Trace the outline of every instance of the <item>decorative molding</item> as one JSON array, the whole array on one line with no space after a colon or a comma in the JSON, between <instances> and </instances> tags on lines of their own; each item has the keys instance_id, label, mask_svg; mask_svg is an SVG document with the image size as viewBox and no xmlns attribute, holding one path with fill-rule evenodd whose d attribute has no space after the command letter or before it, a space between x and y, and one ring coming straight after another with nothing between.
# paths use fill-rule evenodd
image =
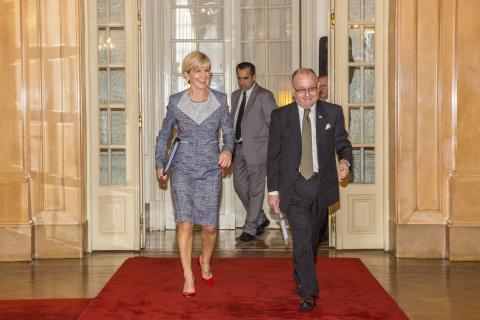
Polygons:
<instances>
[{"instance_id":1,"label":"decorative molding","mask_svg":"<svg viewBox=\"0 0 480 320\"><path fill-rule=\"evenodd\" d=\"M100 209L99 207L100 223L100 233L104 234L107 233L125 233L126 229L126 204L127 200L126 197L106 196L100 196L99 199Z\"/></svg>"},{"instance_id":2,"label":"decorative molding","mask_svg":"<svg viewBox=\"0 0 480 320\"><path fill-rule=\"evenodd\" d=\"M349 195L348 216L349 214L348 223L348 232L353 234L357 233L375 233L376 231L375 210L376 206L375 201L376 195Z\"/></svg>"},{"instance_id":3,"label":"decorative molding","mask_svg":"<svg viewBox=\"0 0 480 320\"><path fill-rule=\"evenodd\" d=\"M29 174L25 172L0 172L0 183L19 182L30 182L31 178Z\"/></svg>"},{"instance_id":4,"label":"decorative molding","mask_svg":"<svg viewBox=\"0 0 480 320\"><path fill-rule=\"evenodd\" d=\"M431 210L415 210L413 214L408 221L409 224L447 224L448 220L448 218L444 216L441 211Z\"/></svg>"}]
</instances>

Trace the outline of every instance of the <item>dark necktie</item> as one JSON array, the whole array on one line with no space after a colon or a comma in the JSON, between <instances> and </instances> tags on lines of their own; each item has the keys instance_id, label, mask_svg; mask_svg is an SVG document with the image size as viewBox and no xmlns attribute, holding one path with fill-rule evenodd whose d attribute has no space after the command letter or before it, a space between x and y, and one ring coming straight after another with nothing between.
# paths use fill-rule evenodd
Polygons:
<instances>
[{"instance_id":1,"label":"dark necktie","mask_svg":"<svg viewBox=\"0 0 480 320\"><path fill-rule=\"evenodd\" d=\"M312 144L312 136L311 125L309 117L310 109L304 109L304 114L302 124L302 151L300 168L300 172L302 176L306 179L310 179L313 173L313 167Z\"/></svg>"},{"instance_id":2,"label":"dark necktie","mask_svg":"<svg viewBox=\"0 0 480 320\"><path fill-rule=\"evenodd\" d=\"M246 103L246 91L243 91L242 100L240 106L240 107L237 118L235 130L235 137L238 142L241 138L241 123L243 116Z\"/></svg>"}]
</instances>

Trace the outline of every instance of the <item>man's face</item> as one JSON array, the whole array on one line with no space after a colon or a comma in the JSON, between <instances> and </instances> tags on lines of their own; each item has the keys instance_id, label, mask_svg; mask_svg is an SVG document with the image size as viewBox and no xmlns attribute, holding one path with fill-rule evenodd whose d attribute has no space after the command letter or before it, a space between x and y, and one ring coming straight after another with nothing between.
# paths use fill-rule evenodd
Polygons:
<instances>
[{"instance_id":1,"label":"man's face","mask_svg":"<svg viewBox=\"0 0 480 320\"><path fill-rule=\"evenodd\" d=\"M237 75L237 80L240 90L245 91L251 88L256 80L256 76L251 74L250 68L247 68L243 69L237 69L236 73Z\"/></svg>"},{"instance_id":2,"label":"man's face","mask_svg":"<svg viewBox=\"0 0 480 320\"><path fill-rule=\"evenodd\" d=\"M295 77L293 81L293 93L295 100L299 106L304 108L309 109L315 105L317 101L319 96L318 85L318 81L315 75L311 73L298 73Z\"/></svg>"},{"instance_id":3,"label":"man's face","mask_svg":"<svg viewBox=\"0 0 480 320\"><path fill-rule=\"evenodd\" d=\"M328 76L322 76L318 78L319 94L319 98L322 100L327 100L328 98Z\"/></svg>"}]
</instances>

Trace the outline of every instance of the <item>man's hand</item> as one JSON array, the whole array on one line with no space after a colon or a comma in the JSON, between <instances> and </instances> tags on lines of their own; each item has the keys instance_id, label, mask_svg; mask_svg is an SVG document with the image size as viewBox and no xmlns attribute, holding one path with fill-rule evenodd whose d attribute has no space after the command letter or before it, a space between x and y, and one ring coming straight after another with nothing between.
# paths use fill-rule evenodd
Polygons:
<instances>
[{"instance_id":1,"label":"man's hand","mask_svg":"<svg viewBox=\"0 0 480 320\"><path fill-rule=\"evenodd\" d=\"M340 181L344 179L349 173L349 168L345 163L341 162L340 161L338 168L338 180Z\"/></svg>"},{"instance_id":2,"label":"man's hand","mask_svg":"<svg viewBox=\"0 0 480 320\"><path fill-rule=\"evenodd\" d=\"M166 181L167 179L167 175L165 174L163 174L163 168L157 168L156 172L157 174L157 179L160 181Z\"/></svg>"},{"instance_id":3,"label":"man's hand","mask_svg":"<svg viewBox=\"0 0 480 320\"><path fill-rule=\"evenodd\" d=\"M278 195L268 195L268 203L271 209L273 210L275 214L279 214L280 213L279 202L280 204L280 199Z\"/></svg>"},{"instance_id":4,"label":"man's hand","mask_svg":"<svg viewBox=\"0 0 480 320\"><path fill-rule=\"evenodd\" d=\"M219 158L217 164L220 169L224 169L229 167L231 164L232 154L231 152L227 150L223 150L219 155Z\"/></svg>"}]
</instances>

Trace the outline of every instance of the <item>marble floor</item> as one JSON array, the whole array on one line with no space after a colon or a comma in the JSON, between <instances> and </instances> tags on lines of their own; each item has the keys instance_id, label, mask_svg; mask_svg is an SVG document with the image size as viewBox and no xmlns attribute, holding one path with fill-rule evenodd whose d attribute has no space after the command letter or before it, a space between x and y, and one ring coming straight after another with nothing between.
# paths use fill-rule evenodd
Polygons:
<instances>
[{"instance_id":1,"label":"marble floor","mask_svg":"<svg viewBox=\"0 0 480 320\"><path fill-rule=\"evenodd\" d=\"M359 257L385 289L397 302L411 319L480 319L480 308L477 304L480 300L480 262L452 262L440 259L396 259L391 255L380 250L350 250L341 251L322 245L319 250L319 256L330 257ZM147 237L146 249L140 252L97 252L85 255L85 259L59 259L37 260L30 262L0 262L0 299L78 298L95 296L126 258L138 256L176 257L177 253L174 231L150 232ZM235 237L240 231L220 231L215 257L291 257L291 247L285 247L279 231L269 230L254 242L236 246ZM194 257L200 253L200 234L196 231L194 237Z\"/></svg>"}]
</instances>

